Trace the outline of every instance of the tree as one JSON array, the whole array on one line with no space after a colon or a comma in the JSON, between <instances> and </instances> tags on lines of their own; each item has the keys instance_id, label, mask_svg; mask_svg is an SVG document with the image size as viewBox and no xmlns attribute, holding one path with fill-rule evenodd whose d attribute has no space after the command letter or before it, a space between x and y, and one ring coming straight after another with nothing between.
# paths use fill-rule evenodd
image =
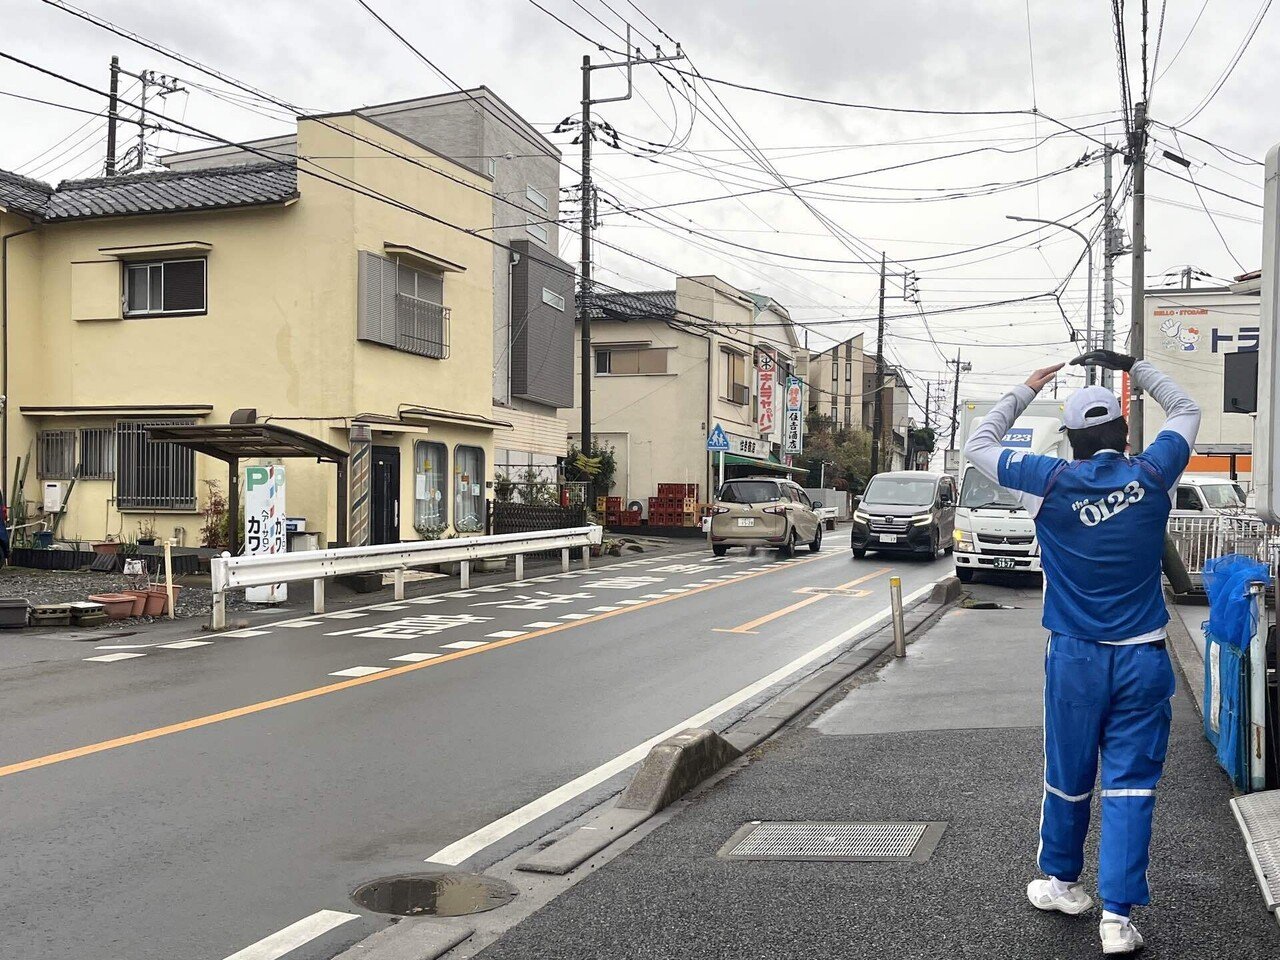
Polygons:
<instances>
[{"instance_id":1,"label":"tree","mask_svg":"<svg viewBox=\"0 0 1280 960\"><path fill-rule=\"evenodd\" d=\"M847 489L859 494L865 486L870 475L870 459L871 433L865 430L837 427L828 417L815 413L808 417L808 432L805 438L805 451L795 462L809 470L808 486L817 487L824 473L826 481L837 489ZM827 464L824 472L823 461Z\"/></svg>"}]
</instances>

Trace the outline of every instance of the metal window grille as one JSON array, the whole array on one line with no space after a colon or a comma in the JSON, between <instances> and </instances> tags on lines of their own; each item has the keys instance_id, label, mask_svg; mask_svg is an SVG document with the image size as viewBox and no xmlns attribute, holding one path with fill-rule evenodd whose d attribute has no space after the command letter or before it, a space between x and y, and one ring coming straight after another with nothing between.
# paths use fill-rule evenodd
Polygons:
<instances>
[{"instance_id":1,"label":"metal window grille","mask_svg":"<svg viewBox=\"0 0 1280 960\"><path fill-rule=\"evenodd\" d=\"M80 429L79 476L84 479L109 479L115 476L115 433L113 427L95 427Z\"/></svg>"},{"instance_id":2,"label":"metal window grille","mask_svg":"<svg viewBox=\"0 0 1280 960\"><path fill-rule=\"evenodd\" d=\"M450 310L440 304L397 293L396 298L396 348L422 356L445 360L449 355L449 332Z\"/></svg>"},{"instance_id":3,"label":"metal window grille","mask_svg":"<svg viewBox=\"0 0 1280 960\"><path fill-rule=\"evenodd\" d=\"M38 476L42 479L71 479L75 474L75 430L45 430L39 432L37 439Z\"/></svg>"},{"instance_id":4,"label":"metal window grille","mask_svg":"<svg viewBox=\"0 0 1280 960\"><path fill-rule=\"evenodd\" d=\"M180 420L120 420L116 426L116 491L118 507L122 509L181 510L196 510L194 451L171 443L151 440L145 429L150 426L189 425L193 420Z\"/></svg>"}]
</instances>

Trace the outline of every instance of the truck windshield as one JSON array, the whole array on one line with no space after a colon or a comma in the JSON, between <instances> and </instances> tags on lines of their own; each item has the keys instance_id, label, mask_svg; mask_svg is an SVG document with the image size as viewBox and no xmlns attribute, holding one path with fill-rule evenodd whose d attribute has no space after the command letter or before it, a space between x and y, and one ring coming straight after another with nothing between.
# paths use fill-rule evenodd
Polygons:
<instances>
[{"instance_id":1,"label":"truck windshield","mask_svg":"<svg viewBox=\"0 0 1280 960\"><path fill-rule=\"evenodd\" d=\"M999 485L975 469L971 468L966 471L959 507L968 508L999 508L1012 510L1021 509L1021 504L1016 493Z\"/></svg>"},{"instance_id":2,"label":"truck windshield","mask_svg":"<svg viewBox=\"0 0 1280 960\"><path fill-rule=\"evenodd\" d=\"M1235 485L1225 482L1220 484L1207 484L1200 487L1202 494L1211 509L1238 509L1245 505L1243 501L1238 495Z\"/></svg>"},{"instance_id":3,"label":"truck windshield","mask_svg":"<svg viewBox=\"0 0 1280 960\"><path fill-rule=\"evenodd\" d=\"M877 476L869 484L864 494L864 503L887 505L918 506L933 505L937 482L932 479L919 479L900 477Z\"/></svg>"}]
</instances>

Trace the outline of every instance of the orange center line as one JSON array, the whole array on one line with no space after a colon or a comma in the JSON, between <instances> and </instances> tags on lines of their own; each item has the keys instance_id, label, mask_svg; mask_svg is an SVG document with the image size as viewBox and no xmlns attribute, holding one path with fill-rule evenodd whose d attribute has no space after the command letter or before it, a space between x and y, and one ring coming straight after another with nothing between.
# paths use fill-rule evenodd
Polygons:
<instances>
[{"instance_id":1,"label":"orange center line","mask_svg":"<svg viewBox=\"0 0 1280 960\"><path fill-rule=\"evenodd\" d=\"M333 683L207 715L6 765L0 767L0 778L132 745L301 702L448 663L463 658L601 621L740 582L821 559L819 555L779 567L766 568L734 579L691 589L685 592L651 600L587 618L537 630L520 636L491 642L481 647L453 652L430 660L387 669L378 673Z\"/></svg>"},{"instance_id":2,"label":"orange center line","mask_svg":"<svg viewBox=\"0 0 1280 960\"><path fill-rule=\"evenodd\" d=\"M832 594L815 594L785 607L733 628L720 630L716 632L741 633L751 633L757 627L824 599ZM847 589L891 571L892 567L884 567L832 589L837 590Z\"/></svg>"}]
</instances>

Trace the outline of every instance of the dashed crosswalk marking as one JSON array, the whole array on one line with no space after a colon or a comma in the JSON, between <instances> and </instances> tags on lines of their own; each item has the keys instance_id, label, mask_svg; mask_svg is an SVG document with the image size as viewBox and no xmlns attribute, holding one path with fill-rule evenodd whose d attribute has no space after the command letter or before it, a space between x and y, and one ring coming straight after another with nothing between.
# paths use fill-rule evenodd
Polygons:
<instances>
[{"instance_id":1,"label":"dashed crosswalk marking","mask_svg":"<svg viewBox=\"0 0 1280 960\"><path fill-rule=\"evenodd\" d=\"M560 617L559 619L572 621L577 620L589 619L590 615L588 614L567 614Z\"/></svg>"},{"instance_id":2,"label":"dashed crosswalk marking","mask_svg":"<svg viewBox=\"0 0 1280 960\"><path fill-rule=\"evenodd\" d=\"M524 625L528 628L533 629L542 629L558 625L556 621L538 621Z\"/></svg>"},{"instance_id":3,"label":"dashed crosswalk marking","mask_svg":"<svg viewBox=\"0 0 1280 960\"><path fill-rule=\"evenodd\" d=\"M409 600L408 603L420 605L431 605L446 602L445 598L439 597L423 597Z\"/></svg>"},{"instance_id":4,"label":"dashed crosswalk marking","mask_svg":"<svg viewBox=\"0 0 1280 960\"><path fill-rule=\"evenodd\" d=\"M404 662L421 662L436 658L443 655L436 653L410 653L389 658L391 661Z\"/></svg>"},{"instance_id":5,"label":"dashed crosswalk marking","mask_svg":"<svg viewBox=\"0 0 1280 960\"><path fill-rule=\"evenodd\" d=\"M677 587L675 588L670 588L663 591L663 593L668 594L677 594L686 592L691 588L685 587Z\"/></svg>"},{"instance_id":6,"label":"dashed crosswalk marking","mask_svg":"<svg viewBox=\"0 0 1280 960\"><path fill-rule=\"evenodd\" d=\"M590 608L591 612L611 612L620 609L620 607L615 605L603 605Z\"/></svg>"},{"instance_id":7,"label":"dashed crosswalk marking","mask_svg":"<svg viewBox=\"0 0 1280 960\"><path fill-rule=\"evenodd\" d=\"M641 599L645 600L662 598L665 595L662 593L651 593L649 594L642 595Z\"/></svg>"},{"instance_id":8,"label":"dashed crosswalk marking","mask_svg":"<svg viewBox=\"0 0 1280 960\"><path fill-rule=\"evenodd\" d=\"M365 612L351 611L340 611L322 615L328 619L352 619L365 617L367 615Z\"/></svg>"},{"instance_id":9,"label":"dashed crosswalk marking","mask_svg":"<svg viewBox=\"0 0 1280 960\"><path fill-rule=\"evenodd\" d=\"M619 606L632 606L644 603L644 600L640 599L627 599L618 601Z\"/></svg>"},{"instance_id":10,"label":"dashed crosswalk marking","mask_svg":"<svg viewBox=\"0 0 1280 960\"><path fill-rule=\"evenodd\" d=\"M269 634L270 630L243 629L220 634L224 637L249 638L259 636L264 636Z\"/></svg>"},{"instance_id":11,"label":"dashed crosswalk marking","mask_svg":"<svg viewBox=\"0 0 1280 960\"><path fill-rule=\"evenodd\" d=\"M502 630L485 635L489 638L498 639L506 639L514 637L523 636L526 631L516 630Z\"/></svg>"},{"instance_id":12,"label":"dashed crosswalk marking","mask_svg":"<svg viewBox=\"0 0 1280 960\"><path fill-rule=\"evenodd\" d=\"M441 645L441 649L452 649L465 650L486 645L486 641L456 641L451 643Z\"/></svg>"},{"instance_id":13,"label":"dashed crosswalk marking","mask_svg":"<svg viewBox=\"0 0 1280 960\"><path fill-rule=\"evenodd\" d=\"M475 592L482 593L490 593L501 592L507 589L507 586L503 585L489 585L475 588Z\"/></svg>"},{"instance_id":14,"label":"dashed crosswalk marking","mask_svg":"<svg viewBox=\"0 0 1280 960\"><path fill-rule=\"evenodd\" d=\"M361 677L381 672L389 668L385 667L356 666L348 668L330 673L329 676L352 677Z\"/></svg>"},{"instance_id":15,"label":"dashed crosswalk marking","mask_svg":"<svg viewBox=\"0 0 1280 960\"><path fill-rule=\"evenodd\" d=\"M129 652L117 652L88 658L84 658L86 662L99 662L108 663L146 656L146 654Z\"/></svg>"},{"instance_id":16,"label":"dashed crosswalk marking","mask_svg":"<svg viewBox=\"0 0 1280 960\"><path fill-rule=\"evenodd\" d=\"M159 645L161 649L183 650L212 644L212 641L205 641L188 639Z\"/></svg>"},{"instance_id":17,"label":"dashed crosswalk marking","mask_svg":"<svg viewBox=\"0 0 1280 960\"><path fill-rule=\"evenodd\" d=\"M449 594L448 596L458 598L466 598L473 597L477 594L472 591L456 591Z\"/></svg>"},{"instance_id":18,"label":"dashed crosswalk marking","mask_svg":"<svg viewBox=\"0 0 1280 960\"><path fill-rule=\"evenodd\" d=\"M321 620L297 620L295 621L288 621L272 624L273 627L296 628L304 628L324 625Z\"/></svg>"},{"instance_id":19,"label":"dashed crosswalk marking","mask_svg":"<svg viewBox=\"0 0 1280 960\"><path fill-rule=\"evenodd\" d=\"M403 603L388 603L373 607L372 609L380 611L396 611L408 609L407 605Z\"/></svg>"}]
</instances>

